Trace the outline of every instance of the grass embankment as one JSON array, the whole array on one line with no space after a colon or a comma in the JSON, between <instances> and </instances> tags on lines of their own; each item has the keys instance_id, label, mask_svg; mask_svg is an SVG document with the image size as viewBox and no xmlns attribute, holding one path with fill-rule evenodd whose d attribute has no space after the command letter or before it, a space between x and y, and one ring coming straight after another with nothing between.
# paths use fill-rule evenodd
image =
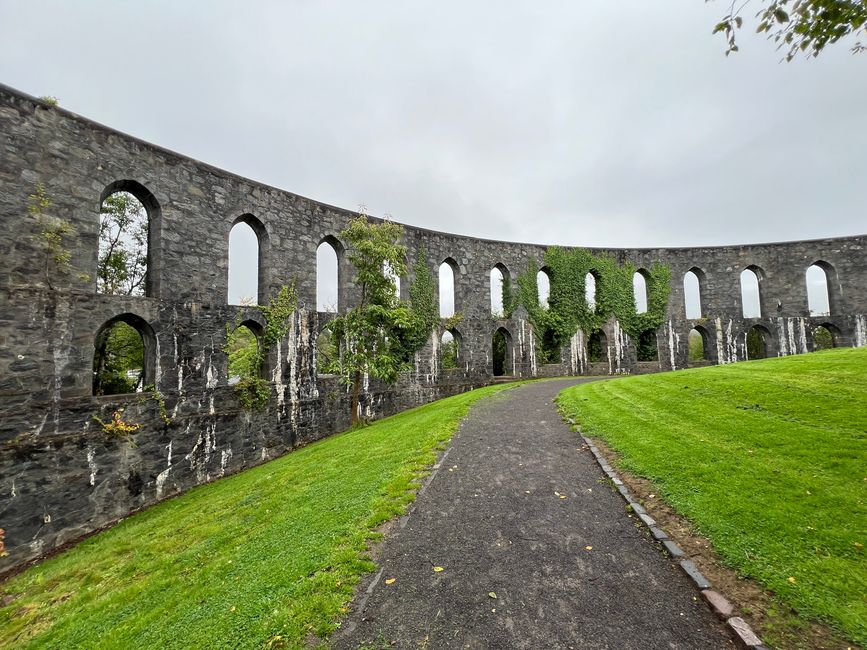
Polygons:
<instances>
[{"instance_id":1,"label":"grass embankment","mask_svg":"<svg viewBox=\"0 0 867 650\"><path fill-rule=\"evenodd\" d=\"M803 616L824 621L857 643L867 643L867 503L867 349L849 349L587 384L565 390L559 399L563 411L578 421L586 435L599 436L620 454L625 469L654 481L666 500L708 537L724 560L739 573L756 579Z\"/></svg>"},{"instance_id":2,"label":"grass embankment","mask_svg":"<svg viewBox=\"0 0 867 650\"><path fill-rule=\"evenodd\" d=\"M499 385L455 396L310 445L267 464L192 491L143 512L0 585L0 604L9 595L15 599L0 609L0 647L103 648L191 648L300 647L311 633L324 637L333 630L361 575L374 567L363 555L373 528L405 510L421 472L434 461L436 448L447 441L472 403L505 387Z\"/></svg>"}]
</instances>

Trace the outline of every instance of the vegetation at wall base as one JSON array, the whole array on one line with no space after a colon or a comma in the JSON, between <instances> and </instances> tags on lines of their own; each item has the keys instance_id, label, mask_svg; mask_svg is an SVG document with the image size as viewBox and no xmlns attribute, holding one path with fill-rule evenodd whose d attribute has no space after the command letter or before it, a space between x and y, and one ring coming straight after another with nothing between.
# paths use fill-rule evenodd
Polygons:
<instances>
[{"instance_id":1,"label":"vegetation at wall base","mask_svg":"<svg viewBox=\"0 0 867 650\"><path fill-rule=\"evenodd\" d=\"M265 321L265 328L260 341L251 329L242 323L240 313L234 323L226 326L226 342L222 348L228 359L228 376L236 380L233 388L243 408L250 410L264 408L269 402L271 395L271 384L262 376L266 355L271 348L289 332L291 320L297 307L297 295L294 278L291 285L283 285L277 293L269 299L268 303L259 307Z\"/></svg>"},{"instance_id":2,"label":"vegetation at wall base","mask_svg":"<svg viewBox=\"0 0 867 650\"><path fill-rule=\"evenodd\" d=\"M662 496L712 542L724 561L742 575L753 578L806 618L822 621L857 643L867 644L867 484L864 468L867 421L867 348L837 350L586 384L565 390L558 399L563 412L577 421L586 435L600 437L621 455L624 468L658 485Z\"/></svg>"},{"instance_id":3,"label":"vegetation at wall base","mask_svg":"<svg viewBox=\"0 0 867 650\"><path fill-rule=\"evenodd\" d=\"M405 511L414 498L420 479L473 403L505 387L493 386L441 400L310 445L278 459L163 502L0 584L0 647L33 648L304 648L311 633L326 638L335 628L362 574L375 568L366 557L367 544L380 537L374 528Z\"/></svg>"}]
</instances>

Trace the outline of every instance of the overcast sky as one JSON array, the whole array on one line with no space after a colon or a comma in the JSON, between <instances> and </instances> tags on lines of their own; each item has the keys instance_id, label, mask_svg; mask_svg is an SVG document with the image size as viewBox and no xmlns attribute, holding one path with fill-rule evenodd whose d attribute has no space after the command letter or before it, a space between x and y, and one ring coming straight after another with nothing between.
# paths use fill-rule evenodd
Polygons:
<instances>
[{"instance_id":1,"label":"overcast sky","mask_svg":"<svg viewBox=\"0 0 867 650\"><path fill-rule=\"evenodd\" d=\"M867 55L852 56L846 44L833 46L818 58L783 63L773 44L745 29L740 36L741 53L725 58L723 39L710 33L728 3L693 0L586 0L582 2L356 2L80 1L0 0L0 81L32 94L57 96L64 107L128 133L242 175L341 207L358 208L409 224L482 237L541 243L617 247L755 242L854 234L867 232L867 127Z\"/></svg>"}]
</instances>

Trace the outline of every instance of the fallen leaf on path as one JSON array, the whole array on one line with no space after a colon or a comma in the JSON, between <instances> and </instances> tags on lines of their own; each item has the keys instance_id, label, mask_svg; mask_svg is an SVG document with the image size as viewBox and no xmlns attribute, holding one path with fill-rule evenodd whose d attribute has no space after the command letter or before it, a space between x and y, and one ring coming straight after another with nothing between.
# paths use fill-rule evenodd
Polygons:
<instances>
[{"instance_id":1,"label":"fallen leaf on path","mask_svg":"<svg viewBox=\"0 0 867 650\"><path fill-rule=\"evenodd\" d=\"M489 597L493 599L497 599L497 597L496 593L492 591L488 593Z\"/></svg>"},{"instance_id":2,"label":"fallen leaf on path","mask_svg":"<svg viewBox=\"0 0 867 650\"><path fill-rule=\"evenodd\" d=\"M559 498L561 499L565 499L567 498L566 495L560 495Z\"/></svg>"},{"instance_id":3,"label":"fallen leaf on path","mask_svg":"<svg viewBox=\"0 0 867 650\"><path fill-rule=\"evenodd\" d=\"M588 545L588 546L585 547L585 550L590 551L594 548L593 547Z\"/></svg>"},{"instance_id":4,"label":"fallen leaf on path","mask_svg":"<svg viewBox=\"0 0 867 650\"><path fill-rule=\"evenodd\" d=\"M444 568L441 566L434 566L433 569L433 571L438 573L444 571Z\"/></svg>"},{"instance_id":5,"label":"fallen leaf on path","mask_svg":"<svg viewBox=\"0 0 867 650\"><path fill-rule=\"evenodd\" d=\"M396 580L396 578L390 578L385 580L385 584L388 585L389 585L393 584Z\"/></svg>"}]
</instances>

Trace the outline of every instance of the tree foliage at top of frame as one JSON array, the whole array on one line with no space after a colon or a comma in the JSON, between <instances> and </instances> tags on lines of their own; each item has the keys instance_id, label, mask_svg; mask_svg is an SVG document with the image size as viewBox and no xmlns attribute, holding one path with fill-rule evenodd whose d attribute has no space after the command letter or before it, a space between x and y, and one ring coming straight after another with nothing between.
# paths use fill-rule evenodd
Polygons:
<instances>
[{"instance_id":1,"label":"tree foliage at top of frame","mask_svg":"<svg viewBox=\"0 0 867 650\"><path fill-rule=\"evenodd\" d=\"M849 36L867 36L867 2L861 0L766 0L756 14L758 21L756 32L765 34L786 52L785 59L789 62L800 53L815 57L827 46ZM732 2L726 15L716 25L712 33L722 33L727 41L726 55L739 50L736 40L736 31L743 26L742 12L750 5L749 0L742 2ZM858 41L851 48L853 53L863 52L867 47L862 42Z\"/></svg>"}]
</instances>

